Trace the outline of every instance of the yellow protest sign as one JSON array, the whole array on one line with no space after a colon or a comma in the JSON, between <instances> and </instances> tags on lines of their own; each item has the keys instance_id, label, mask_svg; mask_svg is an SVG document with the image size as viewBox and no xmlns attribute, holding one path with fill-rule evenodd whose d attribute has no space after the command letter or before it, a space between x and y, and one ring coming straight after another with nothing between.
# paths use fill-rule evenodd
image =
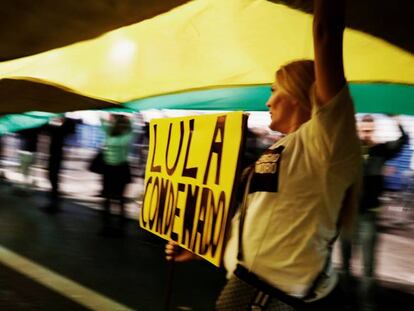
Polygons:
<instances>
[{"instance_id":1,"label":"yellow protest sign","mask_svg":"<svg viewBox=\"0 0 414 311\"><path fill-rule=\"evenodd\" d=\"M233 202L234 181L237 176L238 166L247 118L243 112L228 113L188 117L156 119L150 122L150 144L145 177L145 191L140 216L140 226L145 229L163 238L176 241L179 245L199 255L219 267L221 261L226 231L229 219L229 210Z\"/></svg>"}]
</instances>

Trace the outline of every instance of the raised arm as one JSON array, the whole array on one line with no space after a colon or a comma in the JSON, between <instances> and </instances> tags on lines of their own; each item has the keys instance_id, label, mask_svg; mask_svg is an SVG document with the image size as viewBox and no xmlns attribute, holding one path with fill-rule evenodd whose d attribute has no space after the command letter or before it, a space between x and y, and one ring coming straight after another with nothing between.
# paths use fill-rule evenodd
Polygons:
<instances>
[{"instance_id":1,"label":"raised arm","mask_svg":"<svg viewBox=\"0 0 414 311\"><path fill-rule=\"evenodd\" d=\"M409 137L402 126L398 117L399 116L395 116L394 119L396 120L398 128L399 128L401 135L397 140L387 142L384 144L384 148L385 156L387 159L391 159L396 156L400 153L404 145L408 143L409 141Z\"/></svg>"},{"instance_id":2,"label":"raised arm","mask_svg":"<svg viewBox=\"0 0 414 311\"><path fill-rule=\"evenodd\" d=\"M324 105L340 91L346 83L343 65L343 34L345 26L345 0L314 0L314 17L313 30L315 61L316 85L316 92L319 104Z\"/></svg>"}]
</instances>

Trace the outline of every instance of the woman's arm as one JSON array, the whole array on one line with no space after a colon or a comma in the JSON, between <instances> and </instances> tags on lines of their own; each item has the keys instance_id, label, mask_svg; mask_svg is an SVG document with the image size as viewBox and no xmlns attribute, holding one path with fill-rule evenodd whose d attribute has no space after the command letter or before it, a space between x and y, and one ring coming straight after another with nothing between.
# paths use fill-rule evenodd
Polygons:
<instances>
[{"instance_id":1,"label":"woman's arm","mask_svg":"<svg viewBox=\"0 0 414 311\"><path fill-rule=\"evenodd\" d=\"M323 105L327 103L342 89L346 82L343 65L343 34L345 26L345 0L314 0L314 17L313 30L315 61L316 85L316 92L319 104Z\"/></svg>"}]
</instances>

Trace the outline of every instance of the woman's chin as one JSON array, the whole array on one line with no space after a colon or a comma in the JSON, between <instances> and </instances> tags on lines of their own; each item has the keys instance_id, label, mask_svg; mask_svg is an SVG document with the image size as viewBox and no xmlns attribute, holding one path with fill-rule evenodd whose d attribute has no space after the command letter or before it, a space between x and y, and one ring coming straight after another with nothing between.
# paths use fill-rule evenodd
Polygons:
<instances>
[{"instance_id":1,"label":"woman's chin","mask_svg":"<svg viewBox=\"0 0 414 311\"><path fill-rule=\"evenodd\" d=\"M271 123L272 124L268 124L270 125L268 126L270 130L280 132L282 133L281 129L275 124Z\"/></svg>"}]
</instances>

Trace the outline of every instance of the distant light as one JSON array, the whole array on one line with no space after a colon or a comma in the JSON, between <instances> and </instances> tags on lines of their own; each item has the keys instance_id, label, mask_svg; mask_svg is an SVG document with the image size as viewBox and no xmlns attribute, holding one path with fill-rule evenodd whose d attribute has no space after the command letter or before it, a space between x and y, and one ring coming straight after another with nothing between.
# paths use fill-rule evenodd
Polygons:
<instances>
[{"instance_id":1,"label":"distant light","mask_svg":"<svg viewBox=\"0 0 414 311\"><path fill-rule=\"evenodd\" d=\"M118 63L127 63L131 61L136 53L137 49L137 46L135 42L126 39L122 39L115 42L110 51L109 55L111 60Z\"/></svg>"}]
</instances>

